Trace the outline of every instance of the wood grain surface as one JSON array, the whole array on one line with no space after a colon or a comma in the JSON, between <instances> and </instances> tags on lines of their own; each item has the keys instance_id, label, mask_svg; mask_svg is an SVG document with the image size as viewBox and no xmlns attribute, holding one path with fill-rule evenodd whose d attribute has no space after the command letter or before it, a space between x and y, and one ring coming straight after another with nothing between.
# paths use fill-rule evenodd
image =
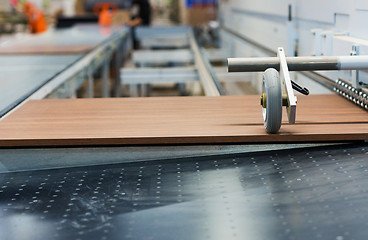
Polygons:
<instances>
[{"instance_id":1,"label":"wood grain surface","mask_svg":"<svg viewBox=\"0 0 368 240\"><path fill-rule=\"evenodd\" d=\"M336 95L313 95L298 97L296 125L289 125L284 110L283 123L279 134L269 134L265 133L259 100L259 96L196 97L182 97L91 99L37 100L28 102L9 116L0 121L0 146L66 146L91 145L165 144L218 143L240 142L249 143L268 142L323 141L364 140L368 139L368 116L366 111Z\"/></svg>"},{"instance_id":2,"label":"wood grain surface","mask_svg":"<svg viewBox=\"0 0 368 240\"><path fill-rule=\"evenodd\" d=\"M0 55L5 55L26 54L72 54L83 53L88 51L94 48L94 46L92 45L63 45L57 44L59 45L42 45L38 46L32 45L9 46L5 46L0 48Z\"/></svg>"}]
</instances>

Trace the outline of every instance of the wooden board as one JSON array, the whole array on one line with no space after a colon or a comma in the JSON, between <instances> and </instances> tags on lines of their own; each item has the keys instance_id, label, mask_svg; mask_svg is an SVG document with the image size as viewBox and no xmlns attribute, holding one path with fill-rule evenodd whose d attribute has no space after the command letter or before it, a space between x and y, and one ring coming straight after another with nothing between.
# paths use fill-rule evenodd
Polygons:
<instances>
[{"instance_id":1,"label":"wooden board","mask_svg":"<svg viewBox=\"0 0 368 240\"><path fill-rule=\"evenodd\" d=\"M368 139L368 115L366 111L336 95L298 96L296 125L288 125L285 113L280 133L273 135L265 133L259 100L259 96L198 97L125 98L115 99L36 100L28 102L12 114L0 122L0 146L55 146L138 144L172 144L244 142L248 143L267 142L322 141L361 140Z\"/></svg>"},{"instance_id":2,"label":"wooden board","mask_svg":"<svg viewBox=\"0 0 368 240\"><path fill-rule=\"evenodd\" d=\"M42 45L38 46L34 45L22 45L18 46L14 45L1 47L0 50L0 55L5 55L26 54L72 54L83 53L89 51L95 47L92 45L63 45L57 44L59 45Z\"/></svg>"}]
</instances>

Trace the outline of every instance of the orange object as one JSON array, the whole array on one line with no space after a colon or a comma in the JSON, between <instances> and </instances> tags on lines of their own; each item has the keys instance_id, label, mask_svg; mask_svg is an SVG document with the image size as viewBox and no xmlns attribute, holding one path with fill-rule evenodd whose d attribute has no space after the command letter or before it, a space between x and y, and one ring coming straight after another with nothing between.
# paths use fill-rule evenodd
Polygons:
<instances>
[{"instance_id":1,"label":"orange object","mask_svg":"<svg viewBox=\"0 0 368 240\"><path fill-rule=\"evenodd\" d=\"M116 4L110 2L107 2L103 3L99 3L95 5L93 10L95 14L99 16L99 22L98 20L99 25L104 26L108 26L112 25L112 17L113 15L118 9L116 5Z\"/></svg>"},{"instance_id":2,"label":"orange object","mask_svg":"<svg viewBox=\"0 0 368 240\"><path fill-rule=\"evenodd\" d=\"M34 5L33 3L29 2L25 2L23 6L23 10L27 16L28 20L29 30L31 33L41 33L47 30L47 26L45 18L43 12Z\"/></svg>"}]
</instances>

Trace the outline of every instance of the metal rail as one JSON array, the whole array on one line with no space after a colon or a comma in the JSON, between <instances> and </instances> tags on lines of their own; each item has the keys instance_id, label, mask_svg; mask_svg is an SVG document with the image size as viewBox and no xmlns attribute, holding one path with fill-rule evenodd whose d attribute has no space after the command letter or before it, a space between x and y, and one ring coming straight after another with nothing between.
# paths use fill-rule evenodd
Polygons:
<instances>
[{"instance_id":1,"label":"metal rail","mask_svg":"<svg viewBox=\"0 0 368 240\"><path fill-rule=\"evenodd\" d=\"M206 96L216 96L225 95L225 92L214 73L212 69L208 60L206 61L204 54L201 51L195 38L193 31L192 30L189 37L190 39L190 45L194 53L194 59L196 67L197 67L201 82Z\"/></svg>"},{"instance_id":2,"label":"metal rail","mask_svg":"<svg viewBox=\"0 0 368 240\"><path fill-rule=\"evenodd\" d=\"M338 57L335 56L331 57L286 57L288 67L290 71L329 70L359 70L368 69L368 56L340 56ZM275 57L261 57L259 58L228 58L229 72L247 72L264 71L268 68L274 68L279 70L280 63L279 58Z\"/></svg>"},{"instance_id":3,"label":"metal rail","mask_svg":"<svg viewBox=\"0 0 368 240\"><path fill-rule=\"evenodd\" d=\"M336 88L336 84L335 80L330 79L316 72L312 71L308 71L304 70L299 73L311 79L332 91ZM258 49L271 56L275 55L274 51L250 39L243 36L224 26L221 26L222 30L227 33L238 39L247 43ZM280 63L274 62L273 63L271 63L275 65L270 67L275 67L277 70ZM363 88L363 89L360 90L364 92L364 93L368 94L367 90ZM293 67L289 66L289 70L294 71ZM263 71L265 70L260 70L264 68L265 67L261 67L259 71ZM258 58L260 62L261 60L262 62L262 58ZM227 71L232 72L234 71L229 70ZM277 57L275 60L278 61ZM356 66L353 67L356 69ZM333 67L336 67L337 63L336 65ZM318 69L314 69L312 70L316 70ZM254 57L253 62L255 59ZM344 65L347 66L349 65Z\"/></svg>"}]
</instances>

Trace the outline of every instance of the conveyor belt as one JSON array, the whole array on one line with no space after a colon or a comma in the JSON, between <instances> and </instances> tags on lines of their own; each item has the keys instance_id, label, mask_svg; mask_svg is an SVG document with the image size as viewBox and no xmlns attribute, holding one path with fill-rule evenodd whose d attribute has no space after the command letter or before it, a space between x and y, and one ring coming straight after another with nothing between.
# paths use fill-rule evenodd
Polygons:
<instances>
[{"instance_id":1,"label":"conveyor belt","mask_svg":"<svg viewBox=\"0 0 368 240\"><path fill-rule=\"evenodd\" d=\"M144 145L173 144L217 143L246 142L250 143L265 142L308 142L362 140L368 140L368 115L366 111L337 95L313 95L299 97L297 110L296 125L287 125L287 117L284 113L284 122L278 134L267 134L264 128L259 96L188 97L104 99L42 100L31 101L0 122L0 146L65 146L88 145L131 145L135 144Z\"/></svg>"},{"instance_id":2,"label":"conveyor belt","mask_svg":"<svg viewBox=\"0 0 368 240\"><path fill-rule=\"evenodd\" d=\"M22 101L41 86L81 58L82 54L62 55L53 55L21 55L9 56L11 55L4 56L0 55L0 117Z\"/></svg>"},{"instance_id":3,"label":"conveyor belt","mask_svg":"<svg viewBox=\"0 0 368 240\"><path fill-rule=\"evenodd\" d=\"M33 240L46 239L112 239L253 239L262 240L277 239L296 239L300 240L321 239L365 239L368 234L367 222L368 210L368 144L357 145L316 148L216 156L109 165L79 168L66 168L57 170L22 172L0 174L0 239L14 240L23 239Z\"/></svg>"},{"instance_id":4,"label":"conveyor belt","mask_svg":"<svg viewBox=\"0 0 368 240\"><path fill-rule=\"evenodd\" d=\"M49 31L45 33L37 35L28 35L21 38L16 38L0 44L0 117L1 117L20 104L29 99L38 99L46 97L59 87L66 89L70 87L70 92L75 91L82 83L80 82L87 78L93 83L93 74L104 65L102 72L108 72L108 64L114 51L116 54L114 60L117 69L122 60L123 44L123 39L127 37L127 29L115 27L102 28L96 24L90 25L76 26L70 29ZM120 75L116 76L116 84L120 84ZM90 86L88 94L91 98L93 88ZM104 84L108 81L108 75L104 74ZM74 83L65 83L69 80ZM65 97L69 97L66 92Z\"/></svg>"}]
</instances>

